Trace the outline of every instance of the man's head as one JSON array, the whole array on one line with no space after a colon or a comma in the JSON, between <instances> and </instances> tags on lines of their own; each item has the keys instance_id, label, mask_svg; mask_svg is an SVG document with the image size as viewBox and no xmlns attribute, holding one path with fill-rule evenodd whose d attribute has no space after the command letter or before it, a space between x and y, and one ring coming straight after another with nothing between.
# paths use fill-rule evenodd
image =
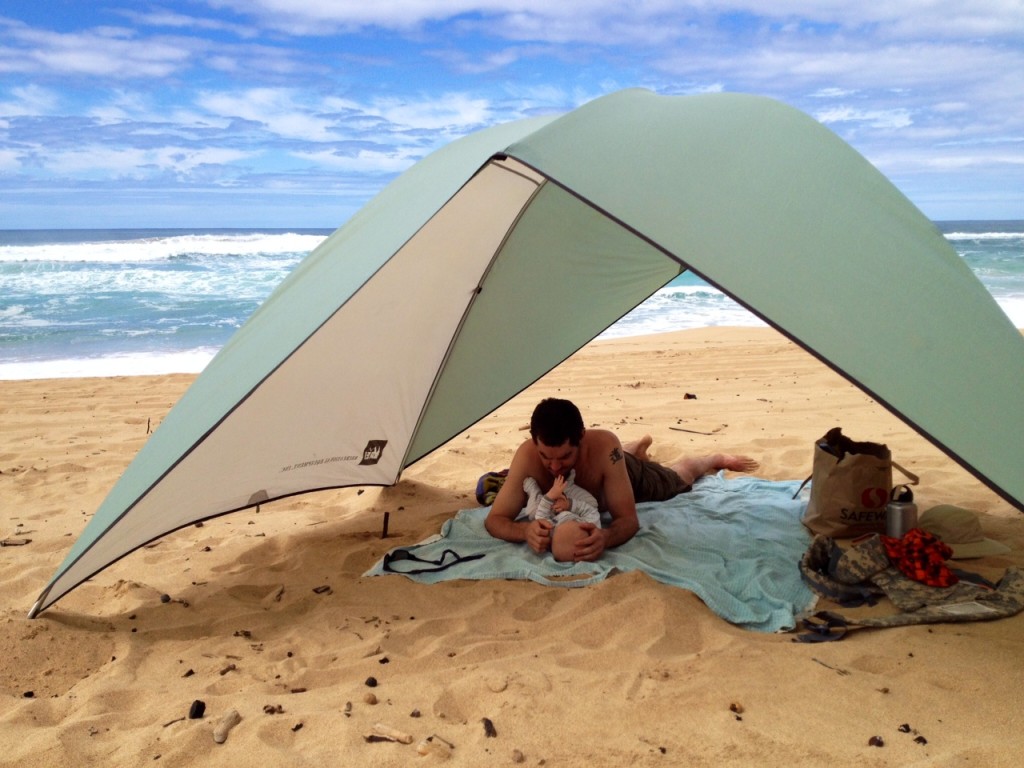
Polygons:
<instances>
[{"instance_id":1,"label":"man's head","mask_svg":"<svg viewBox=\"0 0 1024 768\"><path fill-rule=\"evenodd\" d=\"M584 432L584 424L579 410L572 402L563 399L549 398L539 402L532 415L530 427L531 436L543 463L553 475L566 475L574 466L578 457L578 448Z\"/></svg>"},{"instance_id":2,"label":"man's head","mask_svg":"<svg viewBox=\"0 0 1024 768\"><path fill-rule=\"evenodd\" d=\"M531 436L535 443L540 442L548 446L560 446L567 442L574 447L578 447L584 432L584 424L580 411L571 401L555 398L547 398L537 405L532 415L530 426Z\"/></svg>"}]
</instances>

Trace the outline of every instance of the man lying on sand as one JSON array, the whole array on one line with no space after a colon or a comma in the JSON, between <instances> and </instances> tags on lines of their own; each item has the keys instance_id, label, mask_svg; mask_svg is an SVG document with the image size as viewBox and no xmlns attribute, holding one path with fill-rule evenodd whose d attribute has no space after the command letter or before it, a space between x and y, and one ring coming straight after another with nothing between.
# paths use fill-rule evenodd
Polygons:
<instances>
[{"instance_id":1,"label":"man lying on sand","mask_svg":"<svg viewBox=\"0 0 1024 768\"><path fill-rule=\"evenodd\" d=\"M695 458L682 458L667 467L649 460L647 452L653 438L647 436L624 447L615 434L607 430L585 429L579 409L569 400L549 398L539 402L533 413L530 427L531 437L517 449L506 478L485 520L485 527L492 536L511 542L525 542L537 553L550 551L557 560L594 561L607 549L628 541L639 530L635 502L666 500L690 489L698 478L722 469L745 472L755 470L759 464L750 457L718 454ZM606 528L569 518L557 527L543 518L516 520L528 501L523 482L531 477L545 493L550 492L556 478L575 470L575 483L593 495L613 519Z\"/></svg>"}]
</instances>

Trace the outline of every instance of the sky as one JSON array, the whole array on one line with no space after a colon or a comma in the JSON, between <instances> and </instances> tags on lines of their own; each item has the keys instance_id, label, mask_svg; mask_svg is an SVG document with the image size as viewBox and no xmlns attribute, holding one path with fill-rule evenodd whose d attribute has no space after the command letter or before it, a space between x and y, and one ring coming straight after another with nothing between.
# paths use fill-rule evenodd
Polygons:
<instances>
[{"instance_id":1,"label":"sky","mask_svg":"<svg viewBox=\"0 0 1024 768\"><path fill-rule=\"evenodd\" d=\"M637 86L667 95L741 91L775 98L811 115L856 148L933 220L1024 219L1024 0L692 0L25 0L5 0L0 7L0 229L154 227L338 227L402 170L455 138L494 124L536 115L561 113L614 90Z\"/></svg>"}]
</instances>

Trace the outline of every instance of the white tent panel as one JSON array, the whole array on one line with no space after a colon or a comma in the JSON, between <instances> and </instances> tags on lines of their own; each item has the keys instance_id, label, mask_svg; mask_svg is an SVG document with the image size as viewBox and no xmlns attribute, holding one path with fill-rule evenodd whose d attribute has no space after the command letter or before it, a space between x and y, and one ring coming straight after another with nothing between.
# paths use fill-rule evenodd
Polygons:
<instances>
[{"instance_id":1,"label":"white tent panel","mask_svg":"<svg viewBox=\"0 0 1024 768\"><path fill-rule=\"evenodd\" d=\"M488 164L314 334L192 449L121 519L118 536L101 538L63 577L78 581L119 556L192 521L308 490L349 485L388 485L398 480L405 452L452 340L484 274L519 213L539 188L537 178ZM392 405L382 412L371 405L383 398ZM436 302L438 296L457 297L457 301ZM200 506L194 489L203 489Z\"/></svg>"}]
</instances>

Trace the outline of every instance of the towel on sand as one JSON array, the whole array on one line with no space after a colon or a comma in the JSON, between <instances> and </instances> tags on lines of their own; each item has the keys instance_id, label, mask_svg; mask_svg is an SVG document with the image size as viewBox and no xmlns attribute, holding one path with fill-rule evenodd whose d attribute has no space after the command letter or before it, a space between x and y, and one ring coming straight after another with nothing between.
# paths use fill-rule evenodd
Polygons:
<instances>
[{"instance_id":1,"label":"towel on sand","mask_svg":"<svg viewBox=\"0 0 1024 768\"><path fill-rule=\"evenodd\" d=\"M383 557L364 575L379 576L397 572L424 584L456 579L527 579L549 586L580 587L601 581L616 571L642 570L658 581L692 591L723 619L748 629L766 632L784 631L796 627L797 615L813 607L816 598L800 578L799 561L812 540L800 521L807 501L791 499L800 482L725 477L720 474L701 479L692 490L669 501L638 504L640 530L629 542L605 552L597 563L557 563L549 554L537 555L524 544L512 544L492 538L482 526L488 508L462 510L443 524L441 532L414 546L403 547L421 561L393 560L391 570L385 570ZM451 566L438 570L423 560ZM484 555L472 560L458 561L472 555Z\"/></svg>"}]
</instances>

